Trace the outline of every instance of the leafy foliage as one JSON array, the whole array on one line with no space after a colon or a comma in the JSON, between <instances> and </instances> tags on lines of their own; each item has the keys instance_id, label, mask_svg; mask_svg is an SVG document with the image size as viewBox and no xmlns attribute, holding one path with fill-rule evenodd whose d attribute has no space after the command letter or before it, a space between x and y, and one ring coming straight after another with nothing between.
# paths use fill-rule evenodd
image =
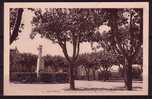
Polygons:
<instances>
[{"instance_id":1,"label":"leafy foliage","mask_svg":"<svg viewBox=\"0 0 152 99\"><path fill-rule=\"evenodd\" d=\"M93 41L94 41L98 42L100 46L104 48L104 49L108 51L112 51L114 53L118 54L122 56L128 57L132 57L133 56L135 58L138 52L138 51L143 43L142 39L143 37L143 33L142 31L143 29L142 9L112 9L108 11L107 18L107 26L111 27L110 31L102 34L98 31L93 35Z\"/></svg>"},{"instance_id":2,"label":"leafy foliage","mask_svg":"<svg viewBox=\"0 0 152 99\"><path fill-rule=\"evenodd\" d=\"M97 27L102 23L102 19L103 15L102 14L100 14L104 12L100 9L79 9L59 8L55 8L49 9L48 8L44 9L44 11L41 9L35 9L35 13L36 17L34 17L32 23L33 23L35 27L33 30L33 32L37 32L41 34L43 36L49 39L50 39L55 42L58 42L58 40L62 40L66 39L68 41L73 41L71 40L73 36L72 35L76 36L76 37L80 34L82 38L81 37L81 41L85 40L87 38L84 36L89 36L90 33L94 33L92 32L96 29L94 28ZM100 20L100 21L97 20L101 19ZM98 24L98 25L96 24L97 22Z\"/></svg>"},{"instance_id":3,"label":"leafy foliage","mask_svg":"<svg viewBox=\"0 0 152 99\"><path fill-rule=\"evenodd\" d=\"M10 55L10 66L11 70L10 68L11 71L20 72L34 72L36 67L37 57L37 56L30 53L22 53L16 52L18 53L11 52Z\"/></svg>"},{"instance_id":4,"label":"leafy foliage","mask_svg":"<svg viewBox=\"0 0 152 99\"><path fill-rule=\"evenodd\" d=\"M68 63L65 58L60 56L55 56L47 55L43 57L44 61L45 67L49 67L49 66L55 71L53 72L58 72L60 68L61 69L65 72L66 70L67 72Z\"/></svg>"},{"instance_id":5,"label":"leafy foliage","mask_svg":"<svg viewBox=\"0 0 152 99\"><path fill-rule=\"evenodd\" d=\"M99 69L100 65L102 69L103 67L103 70L107 70L109 68L113 66L111 65L115 65L119 64L118 59L117 61L118 56L113 54L109 52L103 51L98 52L89 54L84 54L80 55L79 59L77 63L80 65L78 66L82 65L87 68L94 68Z\"/></svg>"}]
</instances>

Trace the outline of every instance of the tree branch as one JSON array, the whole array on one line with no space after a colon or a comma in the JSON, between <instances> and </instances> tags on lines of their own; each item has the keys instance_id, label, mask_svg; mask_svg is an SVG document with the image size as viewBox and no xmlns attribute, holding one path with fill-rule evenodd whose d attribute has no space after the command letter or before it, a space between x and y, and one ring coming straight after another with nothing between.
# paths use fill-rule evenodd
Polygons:
<instances>
[{"instance_id":1,"label":"tree branch","mask_svg":"<svg viewBox=\"0 0 152 99\"><path fill-rule=\"evenodd\" d=\"M78 58L80 47L80 32L78 36L78 38L76 46L77 45L76 49L77 48L75 59L79 59Z\"/></svg>"},{"instance_id":2,"label":"tree branch","mask_svg":"<svg viewBox=\"0 0 152 99\"><path fill-rule=\"evenodd\" d=\"M76 35L75 37L74 33L72 33L72 38L73 50L73 58L72 56L73 59L71 60L75 61L76 49L77 42L76 39Z\"/></svg>"}]
</instances>

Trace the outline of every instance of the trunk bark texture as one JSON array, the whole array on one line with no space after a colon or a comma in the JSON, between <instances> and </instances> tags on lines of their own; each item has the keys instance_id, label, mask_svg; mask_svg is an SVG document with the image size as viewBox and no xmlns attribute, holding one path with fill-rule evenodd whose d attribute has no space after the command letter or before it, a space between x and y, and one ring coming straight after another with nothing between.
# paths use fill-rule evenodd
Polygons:
<instances>
[{"instance_id":1,"label":"trunk bark texture","mask_svg":"<svg viewBox=\"0 0 152 99\"><path fill-rule=\"evenodd\" d=\"M126 61L124 70L124 74L125 86L127 89L128 90L132 90L132 63L128 61Z\"/></svg>"},{"instance_id":2,"label":"trunk bark texture","mask_svg":"<svg viewBox=\"0 0 152 99\"><path fill-rule=\"evenodd\" d=\"M74 71L74 67L73 69L74 65L73 67L74 64L70 64L69 69L70 74L69 72L69 78L70 88L71 90L75 90L75 85L74 78L75 80Z\"/></svg>"}]
</instances>

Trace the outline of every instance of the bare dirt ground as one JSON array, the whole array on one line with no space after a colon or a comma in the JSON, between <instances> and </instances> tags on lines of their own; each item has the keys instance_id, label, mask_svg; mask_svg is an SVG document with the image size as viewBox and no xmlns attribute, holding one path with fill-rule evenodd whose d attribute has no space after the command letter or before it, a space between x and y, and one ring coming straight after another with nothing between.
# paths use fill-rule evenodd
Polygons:
<instances>
[{"instance_id":1,"label":"bare dirt ground","mask_svg":"<svg viewBox=\"0 0 152 99\"><path fill-rule=\"evenodd\" d=\"M88 81L76 80L75 83L76 90L71 90L69 89L69 85L68 83L62 84L16 84L10 83L7 87L7 88L4 92L5 95L125 95L129 94L132 95L137 94L142 95L143 93L142 86L143 88L143 83L140 81L133 81L133 90L131 91L127 91L124 86L124 82L123 81L113 82L94 81Z\"/></svg>"}]
</instances>

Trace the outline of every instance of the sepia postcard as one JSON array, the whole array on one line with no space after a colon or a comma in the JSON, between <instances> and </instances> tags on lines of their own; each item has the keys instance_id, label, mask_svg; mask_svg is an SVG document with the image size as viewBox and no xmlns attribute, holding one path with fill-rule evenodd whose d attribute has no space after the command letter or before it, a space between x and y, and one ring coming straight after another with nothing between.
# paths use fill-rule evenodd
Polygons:
<instances>
[{"instance_id":1,"label":"sepia postcard","mask_svg":"<svg viewBox=\"0 0 152 99\"><path fill-rule=\"evenodd\" d=\"M109 95L148 95L148 55L149 27L149 6L148 2L81 2L29 2L23 3L19 2L14 3L4 3L4 95L10 96L41 95L54 95L58 96L63 95L69 96L74 95L100 96Z\"/></svg>"}]
</instances>

